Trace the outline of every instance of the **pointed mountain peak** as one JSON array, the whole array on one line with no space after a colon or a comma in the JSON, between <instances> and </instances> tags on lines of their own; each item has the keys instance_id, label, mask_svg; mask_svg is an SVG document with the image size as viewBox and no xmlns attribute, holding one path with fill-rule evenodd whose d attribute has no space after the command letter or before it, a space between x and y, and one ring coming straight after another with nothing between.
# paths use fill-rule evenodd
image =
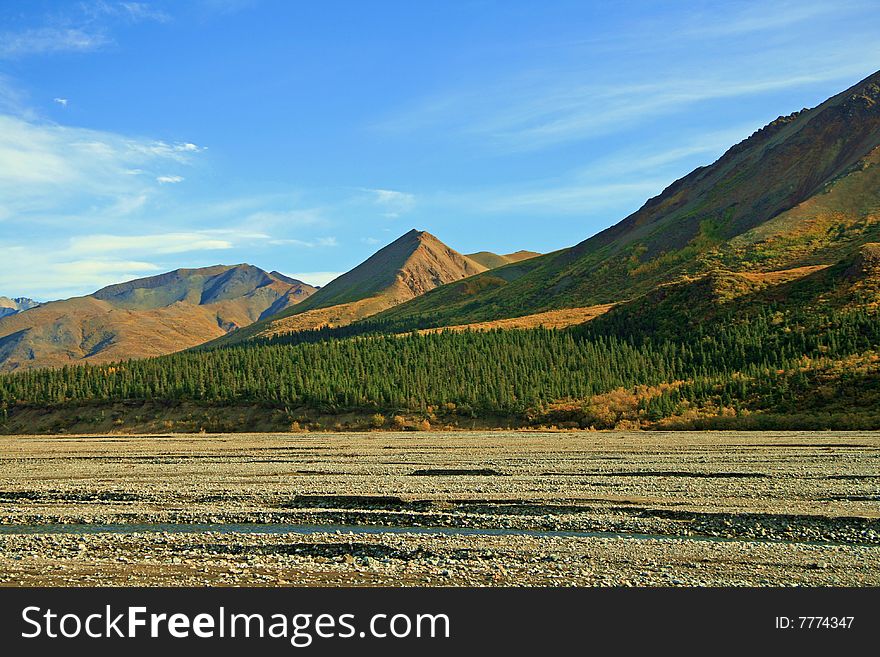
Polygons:
<instances>
[{"instance_id":1,"label":"pointed mountain peak","mask_svg":"<svg viewBox=\"0 0 880 657\"><path fill-rule=\"evenodd\" d=\"M327 284L302 304L289 310L287 314L299 314L312 310L381 297L393 305L422 294L440 285L459 280L485 271L486 267L457 252L426 231L412 229L378 251L358 266Z\"/></svg>"}]
</instances>

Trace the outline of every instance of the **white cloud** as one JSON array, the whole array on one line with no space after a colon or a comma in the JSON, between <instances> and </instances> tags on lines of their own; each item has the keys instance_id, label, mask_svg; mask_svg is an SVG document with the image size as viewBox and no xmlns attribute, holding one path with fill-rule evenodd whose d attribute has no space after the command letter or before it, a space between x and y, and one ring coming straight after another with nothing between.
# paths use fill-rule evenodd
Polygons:
<instances>
[{"instance_id":1,"label":"white cloud","mask_svg":"<svg viewBox=\"0 0 880 657\"><path fill-rule=\"evenodd\" d=\"M821 20L823 16L840 16L847 9L857 9L867 7L863 2L848 2L840 0L832 4L823 2L813 3L804 0L792 1L775 0L775 2L741 6L731 3L731 13L719 20L717 13L713 16L698 14L674 34L677 39L688 38L712 39L724 37L736 37L761 32L782 30L802 22Z\"/></svg>"},{"instance_id":2,"label":"white cloud","mask_svg":"<svg viewBox=\"0 0 880 657\"><path fill-rule=\"evenodd\" d=\"M169 256L233 249L258 242L267 243L269 235L233 229L200 230L123 235L105 233L83 234L56 240L48 235L39 249L21 244L0 242L0 289L16 294L44 299L62 298L90 293L104 286L172 269L182 259ZM183 260L184 265L193 256L187 255Z\"/></svg>"},{"instance_id":3,"label":"white cloud","mask_svg":"<svg viewBox=\"0 0 880 657\"><path fill-rule=\"evenodd\" d=\"M235 245L234 235L227 235L227 239L221 239L210 231L193 231L191 232L176 232L146 235L120 235L102 234L75 236L70 239L68 253L94 256L103 253L119 254L129 252L159 254L172 254L199 251L232 249Z\"/></svg>"},{"instance_id":4,"label":"white cloud","mask_svg":"<svg viewBox=\"0 0 880 657\"><path fill-rule=\"evenodd\" d=\"M140 208L162 183L178 182L179 174L153 173L151 179L144 176L154 168L190 164L202 149L188 143L174 144L153 140L132 138L112 133L31 121L8 115L0 115L0 194L9 209L24 218L30 213L51 214L67 214L79 205L90 208L92 213L110 210L117 213Z\"/></svg>"},{"instance_id":5,"label":"white cloud","mask_svg":"<svg viewBox=\"0 0 880 657\"><path fill-rule=\"evenodd\" d=\"M691 171L696 166L710 164L730 147L747 137L762 124L757 120L724 130L693 134L680 133L671 146L665 138L616 151L557 177L535 180L516 185L492 186L473 191L448 192L429 199L433 204L480 213L537 216L602 216L606 222L612 223L639 207L649 198L655 196L676 179Z\"/></svg>"},{"instance_id":6,"label":"white cloud","mask_svg":"<svg viewBox=\"0 0 880 657\"><path fill-rule=\"evenodd\" d=\"M754 69L749 76L717 74L669 79L625 85L617 84L609 86L582 84L571 81L563 87L534 90L511 107L494 113L481 121L476 121L465 130L485 136L507 151L524 151L537 149L568 141L590 138L618 131L659 115L673 113L689 106L709 101L743 97L808 85L841 78L847 71L833 65L802 70L781 72L773 70Z\"/></svg>"},{"instance_id":7,"label":"white cloud","mask_svg":"<svg viewBox=\"0 0 880 657\"><path fill-rule=\"evenodd\" d=\"M200 147L190 143L183 143L169 144L163 141L134 141L129 145L133 149L153 156L173 159L180 162L187 162L189 159L189 154L198 153L206 150L206 147Z\"/></svg>"},{"instance_id":8,"label":"white cloud","mask_svg":"<svg viewBox=\"0 0 880 657\"><path fill-rule=\"evenodd\" d=\"M69 102L69 100L65 98L61 98L57 97L53 99L53 103L54 102L66 108Z\"/></svg>"},{"instance_id":9,"label":"white cloud","mask_svg":"<svg viewBox=\"0 0 880 657\"><path fill-rule=\"evenodd\" d=\"M156 181L161 184L174 184L182 182L184 178L178 175L163 175L157 177Z\"/></svg>"},{"instance_id":10,"label":"white cloud","mask_svg":"<svg viewBox=\"0 0 880 657\"><path fill-rule=\"evenodd\" d=\"M129 259L92 257L79 258L64 256L59 260L58 255L50 250L1 244L3 256L0 260L0 280L4 291L18 296L23 295L43 300L53 300L91 292L110 284L157 273L162 268L150 262Z\"/></svg>"},{"instance_id":11,"label":"white cloud","mask_svg":"<svg viewBox=\"0 0 880 657\"><path fill-rule=\"evenodd\" d=\"M586 184L578 181L570 182L560 181L554 184L523 189L496 189L470 194L459 195L453 202L463 204L482 212L508 214L524 213L534 217L543 214L582 216L606 210L612 210L626 203L641 205L646 199L662 190L668 184L668 180L657 178L618 183L609 183Z\"/></svg>"}]
</instances>

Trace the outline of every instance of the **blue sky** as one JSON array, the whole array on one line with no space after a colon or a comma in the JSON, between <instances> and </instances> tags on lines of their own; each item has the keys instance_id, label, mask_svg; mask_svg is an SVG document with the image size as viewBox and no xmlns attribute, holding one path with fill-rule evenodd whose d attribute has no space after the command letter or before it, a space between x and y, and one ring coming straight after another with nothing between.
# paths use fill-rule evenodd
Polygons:
<instances>
[{"instance_id":1,"label":"blue sky","mask_svg":"<svg viewBox=\"0 0 880 657\"><path fill-rule=\"evenodd\" d=\"M109 283L183 267L247 262L322 284L413 227L430 231L459 251L535 249L544 252L569 246L618 221L677 178L702 165L777 116L817 104L880 68L880 13L875 0L824 2L492 2L488 1L358 2L259 0L195 0L191 2L33 1L0 3L0 294L49 299L87 293Z\"/></svg>"}]
</instances>

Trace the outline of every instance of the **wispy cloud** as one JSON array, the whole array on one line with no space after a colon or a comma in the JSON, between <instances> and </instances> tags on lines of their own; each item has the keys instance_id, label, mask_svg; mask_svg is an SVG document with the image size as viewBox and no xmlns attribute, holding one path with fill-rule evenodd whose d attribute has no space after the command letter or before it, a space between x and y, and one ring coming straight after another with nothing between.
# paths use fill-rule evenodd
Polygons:
<instances>
[{"instance_id":1,"label":"wispy cloud","mask_svg":"<svg viewBox=\"0 0 880 657\"><path fill-rule=\"evenodd\" d=\"M167 270L170 266L158 264L170 256L228 250L268 240L268 235L231 229L209 229L203 230L121 235L108 233L75 235L58 241L53 248L34 249L32 245L0 242L0 293L24 294L46 299L89 293L103 286Z\"/></svg>"},{"instance_id":2,"label":"wispy cloud","mask_svg":"<svg viewBox=\"0 0 880 657\"><path fill-rule=\"evenodd\" d=\"M171 21L171 16L164 11L144 2L121 1L113 2L102 0L93 0L89 2L84 2L80 4L84 14L94 19L108 17L120 19L129 22L154 21L163 23Z\"/></svg>"},{"instance_id":3,"label":"wispy cloud","mask_svg":"<svg viewBox=\"0 0 880 657\"><path fill-rule=\"evenodd\" d=\"M69 100L65 98L61 98L57 97L53 99L53 103L54 102L60 105L65 108L68 106Z\"/></svg>"},{"instance_id":4,"label":"wispy cloud","mask_svg":"<svg viewBox=\"0 0 880 657\"><path fill-rule=\"evenodd\" d=\"M659 193L672 182L697 166L711 163L730 147L750 135L760 124L758 120L725 130L694 134L683 134L673 146L661 141L623 149L576 168L563 175L512 185L492 186L473 191L446 192L427 199L432 205L485 214L520 216L572 216L587 217L601 215L610 223L623 217L612 213L618 209L624 213L634 210L651 197Z\"/></svg>"},{"instance_id":5,"label":"wispy cloud","mask_svg":"<svg viewBox=\"0 0 880 657\"><path fill-rule=\"evenodd\" d=\"M704 106L815 86L834 81L854 81L874 71L880 58L880 44L869 25L846 25L850 17L865 13L868 3L782 2L757 4L706 5L706 16L695 10L654 13L663 17L633 22L611 38L600 37L592 41L551 45L522 44L524 49L532 47L537 54L532 63L494 72L491 78L479 79L479 72L453 86L438 89L410 101L372 126L384 134L412 139L413 135L443 135L444 144L454 140L491 154L527 152L634 130L649 122ZM840 30L822 30L823 21L835 21ZM814 34L823 47L815 48L804 34ZM808 28L786 31L793 24L807 24Z\"/></svg>"},{"instance_id":6,"label":"wispy cloud","mask_svg":"<svg viewBox=\"0 0 880 657\"><path fill-rule=\"evenodd\" d=\"M457 128L460 134L484 138L496 149L509 152L534 150L570 141L586 139L620 131L656 117L709 101L736 98L778 91L863 74L864 64L856 62L838 66L809 66L802 70L773 70L766 67L753 70L750 75L714 73L701 76L683 77L629 84L584 84L585 74L559 85L547 86L540 82L518 89L500 89L467 99L462 96L449 113L437 113L429 106L425 112L417 110L412 123L405 118L397 125L385 124L390 129L420 129L433 122L462 121ZM463 120L465 105L484 106L480 116ZM880 44L873 49L880 60Z\"/></svg>"},{"instance_id":7,"label":"wispy cloud","mask_svg":"<svg viewBox=\"0 0 880 657\"><path fill-rule=\"evenodd\" d=\"M109 37L99 31L90 31L78 28L42 27L15 32L6 31L0 34L0 58L8 59L40 54L51 54L63 52L84 52L97 49L110 42Z\"/></svg>"},{"instance_id":8,"label":"wispy cloud","mask_svg":"<svg viewBox=\"0 0 880 657\"><path fill-rule=\"evenodd\" d=\"M8 114L20 117L24 119L31 120L35 118L36 114L29 106L27 99L27 94L9 77L0 72L0 114Z\"/></svg>"},{"instance_id":9,"label":"wispy cloud","mask_svg":"<svg viewBox=\"0 0 880 657\"><path fill-rule=\"evenodd\" d=\"M176 184L181 182L185 179L181 176L177 175L162 175L157 177L156 176L156 181L161 184Z\"/></svg>"},{"instance_id":10,"label":"wispy cloud","mask_svg":"<svg viewBox=\"0 0 880 657\"><path fill-rule=\"evenodd\" d=\"M123 1L91 0L70 5L62 10L43 16L42 25L30 26L16 30L8 29L0 32L0 59L17 59L30 56L88 52L101 49L113 43L112 35L116 25L138 23L146 21L167 22L172 19L169 14L145 2Z\"/></svg>"},{"instance_id":11,"label":"wispy cloud","mask_svg":"<svg viewBox=\"0 0 880 657\"><path fill-rule=\"evenodd\" d=\"M108 284L157 273L162 268L152 262L108 256L94 256L78 257L67 254L61 255L45 250L36 250L29 246L0 243L4 257L0 261L0 285L3 290L0 294L30 295L41 300L53 300L94 291Z\"/></svg>"},{"instance_id":12,"label":"wispy cloud","mask_svg":"<svg viewBox=\"0 0 880 657\"><path fill-rule=\"evenodd\" d=\"M143 175L156 167L172 165L187 166L202 149L188 142L177 144L128 137L112 133L28 121L14 116L0 115L0 194L8 206L16 207L20 211L58 209L69 207L71 200L86 195L114 203L124 198L142 196L163 182L177 182L178 175L169 173L153 174L152 180ZM158 176L168 180L156 181Z\"/></svg>"},{"instance_id":13,"label":"wispy cloud","mask_svg":"<svg viewBox=\"0 0 880 657\"><path fill-rule=\"evenodd\" d=\"M463 208L471 212L538 217L543 215L562 216L585 216L615 209L628 204L637 206L662 189L668 181L659 177L652 179L643 179L627 182L599 182L587 183L575 180L560 180L514 187L507 186L490 188L472 192L448 193L438 196L436 202L441 205Z\"/></svg>"},{"instance_id":14,"label":"wispy cloud","mask_svg":"<svg viewBox=\"0 0 880 657\"><path fill-rule=\"evenodd\" d=\"M719 7L710 5L716 13L713 17L697 10L676 33L677 38L692 38L713 39L723 37L732 37L765 32L773 32L794 26L800 23L819 20L825 17L838 17L850 10L863 10L870 6L864 2L841 0L832 4L828 2L777 0L772 3L763 3L740 5L731 3L726 13L720 21L717 14Z\"/></svg>"},{"instance_id":15,"label":"wispy cloud","mask_svg":"<svg viewBox=\"0 0 880 657\"><path fill-rule=\"evenodd\" d=\"M416 202L416 198L413 194L396 190L376 188L361 188L361 190L369 195L374 203L383 209L383 215L389 218L396 218L413 209Z\"/></svg>"},{"instance_id":16,"label":"wispy cloud","mask_svg":"<svg viewBox=\"0 0 880 657\"><path fill-rule=\"evenodd\" d=\"M199 251L231 249L236 245L232 235L222 239L208 231L197 231L195 232L177 232L147 235L117 235L105 234L76 236L71 238L66 253L73 255L83 254L92 256L104 253L118 254L131 252L159 254L169 254Z\"/></svg>"},{"instance_id":17,"label":"wispy cloud","mask_svg":"<svg viewBox=\"0 0 880 657\"><path fill-rule=\"evenodd\" d=\"M304 240L293 238L271 239L268 244L277 245L292 245L306 248L325 247L334 247L338 246L338 241L336 237L329 236L331 237L319 237L312 240Z\"/></svg>"}]
</instances>

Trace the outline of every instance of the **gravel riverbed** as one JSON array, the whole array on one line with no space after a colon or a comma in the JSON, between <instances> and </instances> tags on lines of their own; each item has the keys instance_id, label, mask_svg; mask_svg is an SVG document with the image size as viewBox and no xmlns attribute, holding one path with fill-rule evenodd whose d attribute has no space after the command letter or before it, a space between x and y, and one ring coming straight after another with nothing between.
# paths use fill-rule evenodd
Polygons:
<instances>
[{"instance_id":1,"label":"gravel riverbed","mask_svg":"<svg viewBox=\"0 0 880 657\"><path fill-rule=\"evenodd\" d=\"M585 586L880 586L880 434L861 432L699 433L475 432L471 433L414 433L0 437L0 586L48 585Z\"/></svg>"}]
</instances>

